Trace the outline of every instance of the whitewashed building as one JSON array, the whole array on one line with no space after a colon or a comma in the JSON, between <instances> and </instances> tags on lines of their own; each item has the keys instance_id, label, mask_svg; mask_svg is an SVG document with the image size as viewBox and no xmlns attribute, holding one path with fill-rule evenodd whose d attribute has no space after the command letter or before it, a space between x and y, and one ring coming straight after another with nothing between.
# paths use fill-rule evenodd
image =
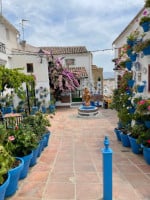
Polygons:
<instances>
[{"instance_id":1,"label":"whitewashed building","mask_svg":"<svg viewBox=\"0 0 150 200\"><path fill-rule=\"evenodd\" d=\"M36 93L36 98L40 98L41 93L43 93L43 87L48 92L45 99L47 105L49 103L50 99L49 73L48 72L48 64L51 60L51 53L56 57L64 57L63 62L63 67L67 68L71 71L76 71L80 72L80 86L76 93L77 94L71 94L79 97L82 95L82 91L85 87L89 87L89 88L93 86L92 71L91 67L93 62L92 53L87 50L85 46L61 47L35 47L27 44L25 40L19 41L19 31L4 17L0 15L0 65L4 65L5 67L12 68L23 68L23 72L26 74L30 74L34 75L36 82L35 90L40 91ZM16 103L17 106L17 100Z\"/></svg>"},{"instance_id":2,"label":"whitewashed building","mask_svg":"<svg viewBox=\"0 0 150 200\"><path fill-rule=\"evenodd\" d=\"M134 86L140 85L144 85L144 92L139 94L140 95L148 98L149 96L150 98L150 55L147 55L145 56L142 51L138 53L136 59L132 64L132 68L133 76L134 82L135 80ZM147 39L150 39L150 30L146 32L144 32L142 27L139 24L140 20L143 15L144 12L149 12L149 7L148 9L144 8L143 7L140 11L129 24L119 35L113 42L113 46L115 49L115 51L114 60L118 59L120 55L120 51L123 46L123 45L127 43L127 39L129 35L135 31L137 31L139 32L139 36L138 40L140 41L142 39L143 41ZM114 68L115 76L115 88L118 88L118 83L124 73L127 69L126 68L124 69L120 68L115 62Z\"/></svg>"}]
</instances>

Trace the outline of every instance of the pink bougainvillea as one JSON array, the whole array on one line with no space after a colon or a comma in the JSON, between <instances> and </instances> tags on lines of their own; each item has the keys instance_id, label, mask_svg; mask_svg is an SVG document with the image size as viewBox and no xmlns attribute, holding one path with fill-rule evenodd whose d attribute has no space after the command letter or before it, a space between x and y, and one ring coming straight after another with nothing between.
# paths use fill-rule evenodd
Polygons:
<instances>
[{"instance_id":1,"label":"pink bougainvillea","mask_svg":"<svg viewBox=\"0 0 150 200\"><path fill-rule=\"evenodd\" d=\"M69 69L63 67L62 64L63 56L62 58L58 58L54 59L53 55L52 58L52 62L50 62L49 69L49 73L51 89L52 87L55 91L55 93L60 94L63 92L69 92L73 91L79 87L78 74L75 73L70 71Z\"/></svg>"}]
</instances>

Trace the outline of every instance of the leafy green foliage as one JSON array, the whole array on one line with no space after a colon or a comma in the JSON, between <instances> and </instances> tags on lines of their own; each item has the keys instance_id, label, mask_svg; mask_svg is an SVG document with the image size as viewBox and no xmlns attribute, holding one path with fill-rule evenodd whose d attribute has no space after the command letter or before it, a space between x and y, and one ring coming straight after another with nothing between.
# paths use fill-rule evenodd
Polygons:
<instances>
[{"instance_id":1,"label":"leafy green foliage","mask_svg":"<svg viewBox=\"0 0 150 200\"><path fill-rule=\"evenodd\" d=\"M23 126L25 125L21 124L20 125L15 127L15 129L8 129L7 132L5 143L5 147L12 155L16 157L20 157L25 156L31 153L33 149L35 149L38 145L39 141L36 135L33 131L31 127L29 125Z\"/></svg>"},{"instance_id":2,"label":"leafy green foliage","mask_svg":"<svg viewBox=\"0 0 150 200\"><path fill-rule=\"evenodd\" d=\"M4 177L12 167L15 160L15 158L10 155L2 145L0 145L0 185L3 184L3 183L5 179Z\"/></svg>"},{"instance_id":3,"label":"leafy green foliage","mask_svg":"<svg viewBox=\"0 0 150 200\"><path fill-rule=\"evenodd\" d=\"M146 129L148 130L144 130L143 132L140 132L140 134L137 140L138 143L144 145L146 147L150 147L150 129Z\"/></svg>"},{"instance_id":4,"label":"leafy green foliage","mask_svg":"<svg viewBox=\"0 0 150 200\"><path fill-rule=\"evenodd\" d=\"M130 134L131 132L130 136L136 139L138 138L143 131L145 131L145 126L142 124L135 124L134 126L130 128Z\"/></svg>"},{"instance_id":5,"label":"leafy green foliage","mask_svg":"<svg viewBox=\"0 0 150 200\"><path fill-rule=\"evenodd\" d=\"M30 115L24 118L23 122L26 126L26 124L30 125L33 131L39 139L41 138L43 134L47 131L46 127L50 126L50 123L47 117L47 115L43 115L41 112L37 112L34 116L32 115Z\"/></svg>"},{"instance_id":6,"label":"leafy green foliage","mask_svg":"<svg viewBox=\"0 0 150 200\"><path fill-rule=\"evenodd\" d=\"M29 84L30 82L34 82L34 77L31 75L25 75L25 74L20 72L19 70L23 70L21 68L15 69L10 69L3 67L5 66L0 66L0 90L3 91L5 90L5 87L9 88L13 88L16 93L18 93L21 89L22 83L26 83Z\"/></svg>"}]
</instances>

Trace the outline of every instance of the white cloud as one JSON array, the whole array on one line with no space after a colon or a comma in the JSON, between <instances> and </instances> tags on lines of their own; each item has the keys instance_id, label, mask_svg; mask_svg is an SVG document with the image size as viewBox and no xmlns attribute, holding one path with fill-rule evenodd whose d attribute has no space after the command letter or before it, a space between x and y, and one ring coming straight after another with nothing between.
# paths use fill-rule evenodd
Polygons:
<instances>
[{"instance_id":1,"label":"white cloud","mask_svg":"<svg viewBox=\"0 0 150 200\"><path fill-rule=\"evenodd\" d=\"M115 39L120 33L128 24L143 6L144 4L144 0L135 0L137 1L126 0L122 1L118 0L112 0L114 1L107 0L103 1L97 0L65 0L61 1L51 0L52 1L46 0L38 1L30 0L9 0L5 1L3 0L3 13L6 18L21 31L19 23L22 19L28 19L30 22L24 23L25 33L24 31L26 41L32 45L39 46L63 46L82 45L86 46L88 50L107 49L111 48L112 43ZM94 64L104 67L104 71L112 71L113 67L113 63L111 61L113 57L113 51L100 51L93 53L94 59Z\"/></svg>"}]
</instances>

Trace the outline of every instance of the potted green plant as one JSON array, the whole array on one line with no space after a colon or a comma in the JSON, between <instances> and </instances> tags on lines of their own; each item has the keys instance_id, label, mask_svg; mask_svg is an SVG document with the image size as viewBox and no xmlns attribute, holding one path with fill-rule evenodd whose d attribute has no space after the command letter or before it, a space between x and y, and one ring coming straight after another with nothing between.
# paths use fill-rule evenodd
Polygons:
<instances>
[{"instance_id":1,"label":"potted green plant","mask_svg":"<svg viewBox=\"0 0 150 200\"><path fill-rule=\"evenodd\" d=\"M146 163L150 165L150 129L148 129L142 132L141 133L137 140L138 143L142 146L143 150L143 155L146 162Z\"/></svg>"},{"instance_id":2,"label":"potted green plant","mask_svg":"<svg viewBox=\"0 0 150 200\"><path fill-rule=\"evenodd\" d=\"M128 139L129 129L131 125L132 115L130 114L129 113L127 108L125 107L121 109L118 113L119 122L120 120L123 126L122 130L120 131L122 131L120 137L121 135L121 141L123 146L128 147L130 146L129 137Z\"/></svg>"},{"instance_id":3,"label":"potted green plant","mask_svg":"<svg viewBox=\"0 0 150 200\"><path fill-rule=\"evenodd\" d=\"M135 42L139 36L139 32L136 28L136 30L130 33L127 37L127 44L131 46L132 46L136 43Z\"/></svg>"},{"instance_id":4,"label":"potted green plant","mask_svg":"<svg viewBox=\"0 0 150 200\"><path fill-rule=\"evenodd\" d=\"M150 6L150 0L146 0L145 3L144 7L147 8L149 8Z\"/></svg>"},{"instance_id":5,"label":"potted green plant","mask_svg":"<svg viewBox=\"0 0 150 200\"><path fill-rule=\"evenodd\" d=\"M33 129L32 130L38 139L38 140L40 144L38 155L39 156L43 148L47 146L48 144L50 133L48 129L49 126L51 125L49 119L48 120L48 115L46 115L40 112L37 112L34 116L30 116L32 115L26 117L25 119L24 117L23 123L26 124L31 125L29 126Z\"/></svg>"},{"instance_id":6,"label":"potted green plant","mask_svg":"<svg viewBox=\"0 0 150 200\"><path fill-rule=\"evenodd\" d=\"M132 152L136 154L140 154L142 151L140 144L137 143L137 140L141 133L145 130L145 126L142 124L137 124L133 125L130 129L130 134L128 136L130 141Z\"/></svg>"},{"instance_id":7,"label":"potted green plant","mask_svg":"<svg viewBox=\"0 0 150 200\"><path fill-rule=\"evenodd\" d=\"M141 26L142 26L144 32L150 31L149 30L150 28L149 27L150 21L150 17L148 16L144 16L142 17L141 18L139 24Z\"/></svg>"},{"instance_id":8,"label":"potted green plant","mask_svg":"<svg viewBox=\"0 0 150 200\"><path fill-rule=\"evenodd\" d=\"M150 47L150 39L146 39L146 40L140 42L136 44L133 48L136 53L140 53L138 52L143 51L144 55L149 55L150 53L149 54L150 50L149 51Z\"/></svg>"},{"instance_id":9,"label":"potted green plant","mask_svg":"<svg viewBox=\"0 0 150 200\"><path fill-rule=\"evenodd\" d=\"M150 22L150 17L148 16L145 16L141 17L139 24L141 25L146 22Z\"/></svg>"},{"instance_id":10,"label":"potted green plant","mask_svg":"<svg viewBox=\"0 0 150 200\"><path fill-rule=\"evenodd\" d=\"M19 178L21 179L26 177L28 172L30 162L33 155L33 153L32 151L37 147L39 142L38 139L30 126L28 125L18 124L20 125L13 127L15 128L7 129L7 133L5 141L5 147L14 157L18 157L23 159L24 163L24 165ZM7 137L8 138L12 138L12 139L8 141Z\"/></svg>"},{"instance_id":11,"label":"potted green plant","mask_svg":"<svg viewBox=\"0 0 150 200\"><path fill-rule=\"evenodd\" d=\"M11 155L1 143L0 145L0 184L1 186L4 182L6 180L8 171L11 169L15 161L15 158L12 156Z\"/></svg>"},{"instance_id":12,"label":"potted green plant","mask_svg":"<svg viewBox=\"0 0 150 200\"><path fill-rule=\"evenodd\" d=\"M150 100L146 99L143 99L137 102L137 106L136 111L142 115L144 115L150 113Z\"/></svg>"},{"instance_id":13,"label":"potted green plant","mask_svg":"<svg viewBox=\"0 0 150 200\"><path fill-rule=\"evenodd\" d=\"M15 160L15 158L14 158L9 154L2 144L0 144L0 200L4 200L5 195L6 191L7 188L10 181L10 176L9 171L12 167Z\"/></svg>"}]
</instances>

